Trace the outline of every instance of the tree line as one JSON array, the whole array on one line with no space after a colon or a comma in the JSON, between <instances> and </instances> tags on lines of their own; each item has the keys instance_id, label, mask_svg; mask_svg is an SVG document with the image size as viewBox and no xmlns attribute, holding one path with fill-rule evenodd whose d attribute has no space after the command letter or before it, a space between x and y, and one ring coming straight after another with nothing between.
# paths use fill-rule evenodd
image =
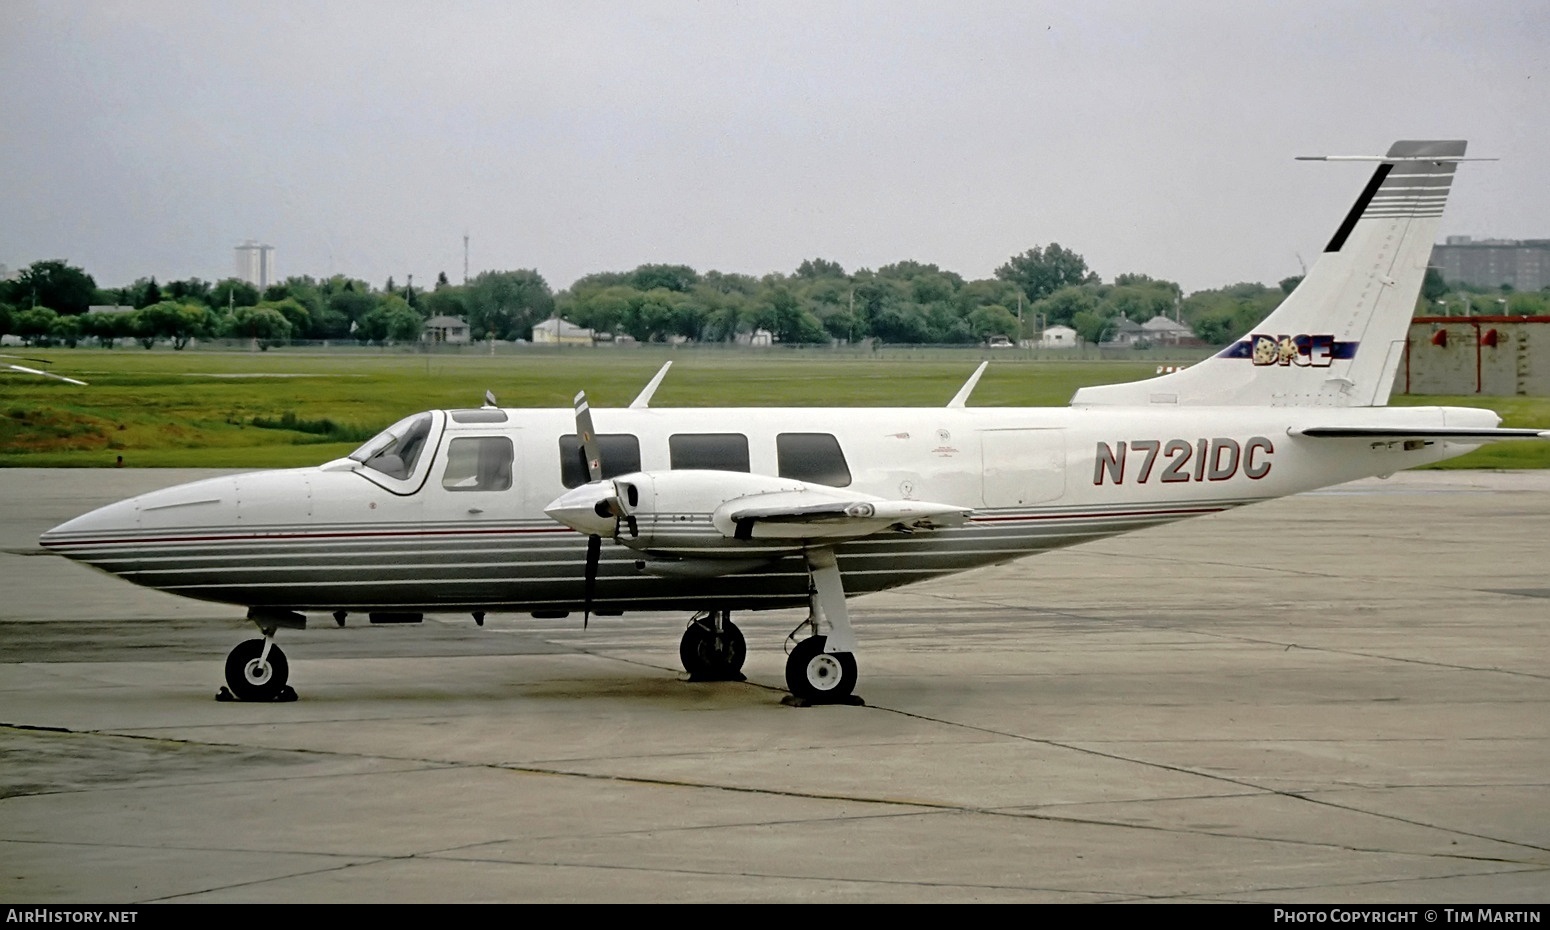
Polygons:
<instances>
[{"instance_id":1,"label":"tree line","mask_svg":"<svg viewBox=\"0 0 1550 930\"><path fill-rule=\"evenodd\" d=\"M380 288L342 274L321 280L299 275L260 289L241 279L168 281L142 278L125 287L101 289L87 272L62 260L37 261L0 285L0 334L13 334L34 345L97 343L107 346L131 337L148 348L161 341L180 349L195 339L219 338L255 341L264 347L303 339L382 344L416 342L432 316L458 317L467 322L473 339L526 340L535 324L556 315L597 332L655 341L727 342L761 329L788 345L871 340L899 344L973 345L994 336L1026 339L1055 324L1071 326L1085 343L1107 342L1124 319L1140 324L1159 315L1179 319L1207 344L1223 344L1247 332L1293 289L1301 278L1287 278L1274 287L1243 282L1184 295L1178 283L1125 273L1105 283L1076 252L1052 242L1011 257L990 278L970 280L932 264L909 261L849 272L834 260L806 259L792 272L758 276L697 270L685 265L647 264L630 271L590 274L555 294L537 270L489 271L456 286L442 273L428 290L389 280ZM1550 314L1550 291L1533 294L1450 287L1431 269L1419 302L1423 312ZM123 313L86 313L92 304L134 308Z\"/></svg>"},{"instance_id":2,"label":"tree line","mask_svg":"<svg viewBox=\"0 0 1550 930\"><path fill-rule=\"evenodd\" d=\"M542 320L553 310L554 300L545 281L534 271L488 272L464 286L452 287L443 274L432 291L397 286L391 279L380 290L361 280L339 275L322 281L306 276L291 277L261 290L243 279L229 278L213 283L196 278L159 284L154 278L142 278L127 287L100 289L86 271L60 260L39 261L0 285L0 334L15 334L30 343L75 345L95 340L106 346L131 337L147 348L163 340L179 350L195 339L219 338L257 341L263 347L299 340L327 340L382 344L418 341L428 318L441 314L466 316L474 310L480 319L480 337L516 338L520 319ZM128 312L87 313L93 304L131 308Z\"/></svg>"}]
</instances>

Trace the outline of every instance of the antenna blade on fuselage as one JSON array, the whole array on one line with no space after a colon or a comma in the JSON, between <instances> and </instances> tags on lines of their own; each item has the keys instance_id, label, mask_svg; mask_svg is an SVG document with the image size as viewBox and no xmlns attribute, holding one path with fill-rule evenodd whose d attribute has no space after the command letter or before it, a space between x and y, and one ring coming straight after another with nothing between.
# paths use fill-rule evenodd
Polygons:
<instances>
[{"instance_id":1,"label":"antenna blade on fuselage","mask_svg":"<svg viewBox=\"0 0 1550 930\"><path fill-rule=\"evenodd\" d=\"M947 405L948 408L964 408L968 398L988 366L988 361L983 361Z\"/></svg>"},{"instance_id":2,"label":"antenna blade on fuselage","mask_svg":"<svg viewBox=\"0 0 1550 930\"><path fill-rule=\"evenodd\" d=\"M648 407L651 398L662 381L673 363L669 360L661 368L629 406L632 409L644 409Z\"/></svg>"}]
</instances>

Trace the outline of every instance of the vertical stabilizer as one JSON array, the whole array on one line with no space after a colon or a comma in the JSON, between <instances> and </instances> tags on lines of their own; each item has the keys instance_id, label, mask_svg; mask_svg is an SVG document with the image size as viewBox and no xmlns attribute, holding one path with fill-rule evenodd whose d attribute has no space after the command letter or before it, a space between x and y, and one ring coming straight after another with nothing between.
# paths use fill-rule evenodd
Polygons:
<instances>
[{"instance_id":1,"label":"vertical stabilizer","mask_svg":"<svg viewBox=\"0 0 1550 930\"><path fill-rule=\"evenodd\" d=\"M1384 156L1367 159L1379 162L1375 171L1325 249L1298 287L1254 330L1209 359L1175 373L1139 382L1079 389L1072 405L1145 404L1338 406L1386 405L1455 169L1466 149L1465 141L1399 141Z\"/></svg>"}]
</instances>

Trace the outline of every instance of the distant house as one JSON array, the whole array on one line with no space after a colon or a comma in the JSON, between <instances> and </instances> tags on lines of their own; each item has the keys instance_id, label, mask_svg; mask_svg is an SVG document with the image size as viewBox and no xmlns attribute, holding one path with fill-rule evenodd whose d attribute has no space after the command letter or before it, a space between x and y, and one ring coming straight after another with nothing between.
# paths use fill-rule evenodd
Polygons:
<instances>
[{"instance_id":1,"label":"distant house","mask_svg":"<svg viewBox=\"0 0 1550 930\"><path fill-rule=\"evenodd\" d=\"M1045 328L1039 340L1039 347L1044 348L1073 348L1079 345L1078 335L1076 330L1068 326L1058 324Z\"/></svg>"},{"instance_id":2,"label":"distant house","mask_svg":"<svg viewBox=\"0 0 1550 930\"><path fill-rule=\"evenodd\" d=\"M471 341L470 328L466 321L458 317L440 315L428 319L423 326L422 341L433 343L466 344Z\"/></svg>"},{"instance_id":3,"label":"distant house","mask_svg":"<svg viewBox=\"0 0 1550 930\"><path fill-rule=\"evenodd\" d=\"M1112 348L1133 348L1139 343L1143 343L1149 338L1143 326L1121 316L1114 324L1110 331L1109 338L1101 345Z\"/></svg>"},{"instance_id":4,"label":"distant house","mask_svg":"<svg viewBox=\"0 0 1550 930\"><path fill-rule=\"evenodd\" d=\"M751 333L742 332L737 334L736 339L737 344L755 347L769 347L773 345L774 337L772 332L761 327L756 329Z\"/></svg>"},{"instance_id":5,"label":"distant house","mask_svg":"<svg viewBox=\"0 0 1550 930\"><path fill-rule=\"evenodd\" d=\"M1147 340L1154 345L1186 345L1195 344L1198 340L1190 327L1161 315L1157 315L1141 325Z\"/></svg>"},{"instance_id":6,"label":"distant house","mask_svg":"<svg viewBox=\"0 0 1550 930\"><path fill-rule=\"evenodd\" d=\"M532 327L532 343L543 345L593 345L594 334L591 329L580 327L557 317L552 317Z\"/></svg>"}]
</instances>

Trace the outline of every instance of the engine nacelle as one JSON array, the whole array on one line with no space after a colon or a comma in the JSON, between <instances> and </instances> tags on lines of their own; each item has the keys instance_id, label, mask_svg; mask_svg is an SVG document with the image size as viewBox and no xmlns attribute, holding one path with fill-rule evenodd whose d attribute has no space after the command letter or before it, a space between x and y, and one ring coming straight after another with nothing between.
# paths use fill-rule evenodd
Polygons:
<instances>
[{"instance_id":1,"label":"engine nacelle","mask_svg":"<svg viewBox=\"0 0 1550 930\"><path fill-rule=\"evenodd\" d=\"M787 478L714 470L675 470L632 473L592 482L567 492L545 509L550 516L586 535L612 538L637 551L695 566L695 574L719 574L712 566L699 565L703 560L771 558L818 543L833 544L886 531L903 532L927 531L964 522L972 512L966 507L909 500L886 500L872 495Z\"/></svg>"},{"instance_id":2,"label":"engine nacelle","mask_svg":"<svg viewBox=\"0 0 1550 930\"><path fill-rule=\"evenodd\" d=\"M677 470L632 473L612 479L622 506L616 540L636 550L671 554L680 558L747 558L751 550L769 554L771 545L736 535L732 528L714 519L728 507L775 497L793 498L828 507L853 503L865 496L798 480L738 472L707 470ZM800 540L785 539L779 548L790 552L801 549Z\"/></svg>"}]
</instances>

